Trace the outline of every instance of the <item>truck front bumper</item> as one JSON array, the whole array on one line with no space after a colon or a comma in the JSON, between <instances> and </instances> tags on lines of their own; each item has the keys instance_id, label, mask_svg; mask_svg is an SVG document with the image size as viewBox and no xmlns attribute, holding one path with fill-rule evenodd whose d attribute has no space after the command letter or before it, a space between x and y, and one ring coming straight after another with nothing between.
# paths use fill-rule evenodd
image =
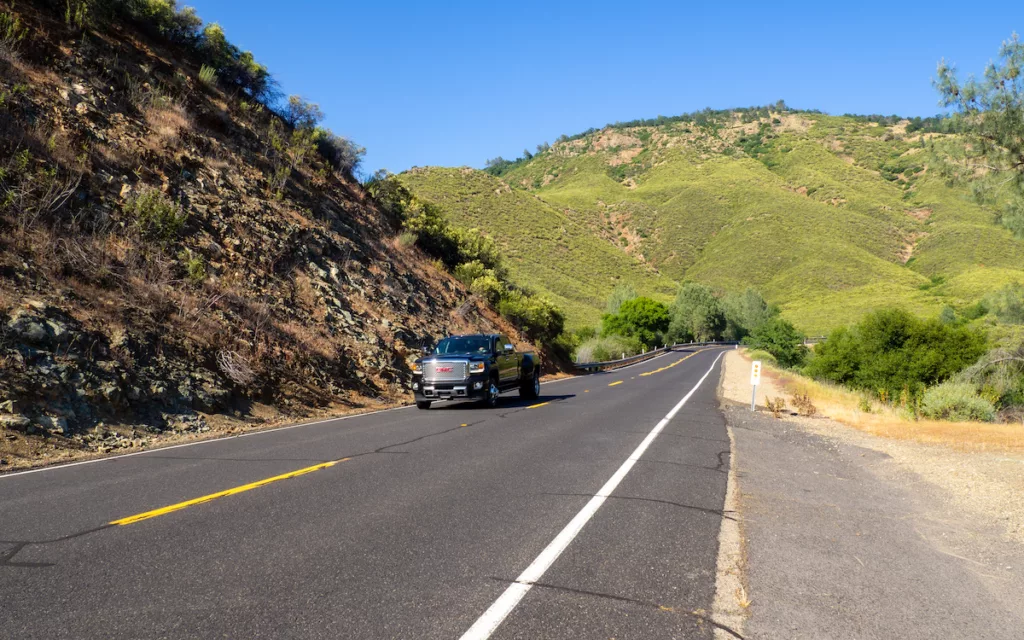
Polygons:
<instances>
[{"instance_id":1,"label":"truck front bumper","mask_svg":"<svg viewBox=\"0 0 1024 640\"><path fill-rule=\"evenodd\" d=\"M481 375L476 375L462 381L450 381L442 382L424 381L417 376L413 381L413 390L416 401L433 401L453 399L483 399L487 397L488 379Z\"/></svg>"}]
</instances>

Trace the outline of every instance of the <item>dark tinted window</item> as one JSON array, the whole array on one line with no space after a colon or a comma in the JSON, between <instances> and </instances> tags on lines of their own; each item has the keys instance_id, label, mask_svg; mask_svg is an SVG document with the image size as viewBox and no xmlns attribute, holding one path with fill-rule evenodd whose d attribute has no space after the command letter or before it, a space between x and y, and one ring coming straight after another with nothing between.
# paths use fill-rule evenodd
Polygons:
<instances>
[{"instance_id":1,"label":"dark tinted window","mask_svg":"<svg viewBox=\"0 0 1024 640\"><path fill-rule=\"evenodd\" d=\"M489 353L491 348L490 339L486 337L478 336L469 336L465 337L454 337L446 338L440 341L435 349L435 354L441 355L452 354L477 353Z\"/></svg>"}]
</instances>

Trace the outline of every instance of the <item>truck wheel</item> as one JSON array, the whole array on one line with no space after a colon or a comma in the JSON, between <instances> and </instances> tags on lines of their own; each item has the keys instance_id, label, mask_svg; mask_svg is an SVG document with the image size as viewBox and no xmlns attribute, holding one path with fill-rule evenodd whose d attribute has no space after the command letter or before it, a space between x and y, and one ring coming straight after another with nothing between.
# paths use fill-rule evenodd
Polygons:
<instances>
[{"instance_id":1,"label":"truck wheel","mask_svg":"<svg viewBox=\"0 0 1024 640\"><path fill-rule=\"evenodd\" d=\"M540 394L540 388L539 371L537 367L534 367L532 376L522 381L520 388L520 397L530 400L538 398Z\"/></svg>"},{"instance_id":2,"label":"truck wheel","mask_svg":"<svg viewBox=\"0 0 1024 640\"><path fill-rule=\"evenodd\" d=\"M429 409L431 405L431 401L417 401L416 404L417 408L421 410L425 410Z\"/></svg>"},{"instance_id":3,"label":"truck wheel","mask_svg":"<svg viewBox=\"0 0 1024 640\"><path fill-rule=\"evenodd\" d=\"M497 381L492 378L489 383L487 394L483 402L488 408L494 408L498 405L500 390L497 385Z\"/></svg>"}]
</instances>

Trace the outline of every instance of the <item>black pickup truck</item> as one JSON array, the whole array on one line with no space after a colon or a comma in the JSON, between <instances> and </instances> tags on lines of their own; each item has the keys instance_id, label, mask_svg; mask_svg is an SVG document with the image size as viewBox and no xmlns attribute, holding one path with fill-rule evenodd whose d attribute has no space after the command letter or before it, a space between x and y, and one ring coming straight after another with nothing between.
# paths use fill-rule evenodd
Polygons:
<instances>
[{"instance_id":1,"label":"black pickup truck","mask_svg":"<svg viewBox=\"0 0 1024 640\"><path fill-rule=\"evenodd\" d=\"M517 352L507 336L495 333L447 337L439 341L432 354L416 360L413 366L413 389L418 409L429 409L433 401L445 399L476 399L491 407L497 406L500 393L518 389L521 397L528 399L538 398L540 390L540 359L532 352Z\"/></svg>"}]
</instances>

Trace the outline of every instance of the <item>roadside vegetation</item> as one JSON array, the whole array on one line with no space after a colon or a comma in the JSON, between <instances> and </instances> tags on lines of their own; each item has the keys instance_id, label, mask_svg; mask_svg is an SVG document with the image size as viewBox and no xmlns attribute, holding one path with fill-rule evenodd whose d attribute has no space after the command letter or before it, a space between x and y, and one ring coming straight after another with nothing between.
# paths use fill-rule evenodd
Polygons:
<instances>
[{"instance_id":1,"label":"roadside vegetation","mask_svg":"<svg viewBox=\"0 0 1024 640\"><path fill-rule=\"evenodd\" d=\"M417 197L394 175L382 170L373 175L363 186L385 212L399 222L404 232L400 237L404 242L418 247L438 261L440 267L450 272L474 293L488 302L505 318L531 338L553 349L563 358L569 358L574 345L564 332L565 322L563 312L545 297L513 283L496 244L478 229L461 229L449 223L438 206Z\"/></svg>"}]
</instances>

